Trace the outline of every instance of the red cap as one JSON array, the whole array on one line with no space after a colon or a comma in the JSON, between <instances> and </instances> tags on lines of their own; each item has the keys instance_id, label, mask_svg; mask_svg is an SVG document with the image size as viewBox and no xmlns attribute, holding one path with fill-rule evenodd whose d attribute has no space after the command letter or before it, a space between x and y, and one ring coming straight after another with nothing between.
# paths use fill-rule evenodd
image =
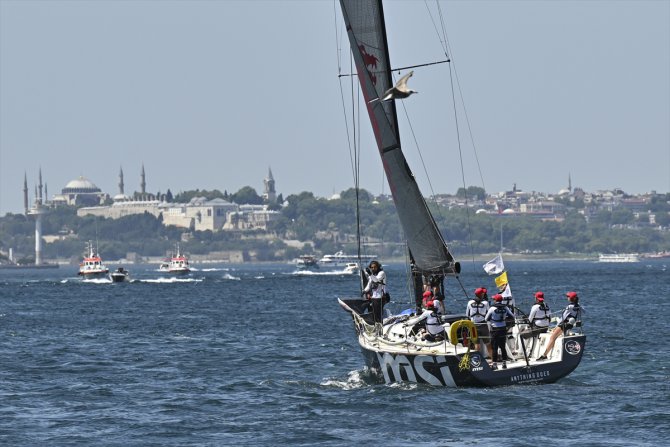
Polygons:
<instances>
[{"instance_id":1,"label":"red cap","mask_svg":"<svg viewBox=\"0 0 670 447\"><path fill-rule=\"evenodd\" d=\"M578 296L577 293L573 291L569 291L571 292L567 292L566 295L568 298L568 299L572 300L579 297Z\"/></svg>"},{"instance_id":2,"label":"red cap","mask_svg":"<svg viewBox=\"0 0 670 447\"><path fill-rule=\"evenodd\" d=\"M497 294L493 296L494 301L501 301L503 300L503 296L501 294Z\"/></svg>"},{"instance_id":3,"label":"red cap","mask_svg":"<svg viewBox=\"0 0 670 447\"><path fill-rule=\"evenodd\" d=\"M544 300L544 293L540 291L539 291L535 293L535 298L539 300Z\"/></svg>"},{"instance_id":4,"label":"red cap","mask_svg":"<svg viewBox=\"0 0 670 447\"><path fill-rule=\"evenodd\" d=\"M487 289L485 288L477 288L474 293L475 293L476 296L481 296L487 293Z\"/></svg>"},{"instance_id":5,"label":"red cap","mask_svg":"<svg viewBox=\"0 0 670 447\"><path fill-rule=\"evenodd\" d=\"M430 297L432 296L432 292L428 290L423 293L423 297L425 298Z\"/></svg>"}]
</instances>

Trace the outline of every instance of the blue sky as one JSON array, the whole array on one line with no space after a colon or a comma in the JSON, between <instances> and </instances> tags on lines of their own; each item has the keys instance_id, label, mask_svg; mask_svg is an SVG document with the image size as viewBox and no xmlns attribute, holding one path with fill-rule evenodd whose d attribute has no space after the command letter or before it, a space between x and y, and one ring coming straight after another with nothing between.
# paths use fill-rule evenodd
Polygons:
<instances>
[{"instance_id":1,"label":"blue sky","mask_svg":"<svg viewBox=\"0 0 670 447\"><path fill-rule=\"evenodd\" d=\"M324 197L353 186L338 73L338 58L348 73L348 42L335 39L341 31L340 5L330 1L30 1L0 0L0 214L22 211L23 175L27 173L31 195L40 165L51 196L81 174L112 195L116 194L119 166L123 166L127 193L139 189L139 173L144 162L149 191L217 189L233 192L248 184L261 193L268 167L272 168L278 191L285 196L307 190ZM441 8L486 190L490 193L510 189L514 183L523 190L556 192L571 183L588 191L619 187L630 193L670 192L670 1L441 1ZM461 151L452 125L449 69L445 65L416 69L410 85L420 92L404 102L419 148L399 106L404 149L425 194L456 191L462 184L460 151L466 185L482 186L467 127L461 127ZM444 59L425 2L392 1L385 4L391 59L396 68ZM374 193L388 192L365 115L362 121L362 186ZM345 99L349 101L349 83L343 78Z\"/></svg>"}]
</instances>

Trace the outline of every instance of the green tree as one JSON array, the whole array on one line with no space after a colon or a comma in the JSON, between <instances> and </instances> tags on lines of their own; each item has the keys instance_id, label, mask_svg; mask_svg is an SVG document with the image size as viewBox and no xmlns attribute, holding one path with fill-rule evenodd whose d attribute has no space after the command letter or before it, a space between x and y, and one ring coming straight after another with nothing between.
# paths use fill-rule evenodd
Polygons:
<instances>
[{"instance_id":1,"label":"green tree","mask_svg":"<svg viewBox=\"0 0 670 447\"><path fill-rule=\"evenodd\" d=\"M232 202L239 204L263 204L263 199L257 193L255 189L249 186L243 187L231 196Z\"/></svg>"}]
</instances>

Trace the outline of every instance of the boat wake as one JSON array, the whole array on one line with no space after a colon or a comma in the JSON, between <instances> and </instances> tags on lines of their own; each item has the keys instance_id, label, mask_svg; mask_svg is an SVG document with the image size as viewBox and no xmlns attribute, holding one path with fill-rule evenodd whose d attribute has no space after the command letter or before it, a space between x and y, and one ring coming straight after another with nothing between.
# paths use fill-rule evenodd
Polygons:
<instances>
[{"instance_id":1,"label":"boat wake","mask_svg":"<svg viewBox=\"0 0 670 447\"><path fill-rule=\"evenodd\" d=\"M170 277L168 278L144 279L138 280L139 282L148 283L166 283L164 284L173 283L186 283L201 282L204 280L201 278L198 279L194 278L184 278Z\"/></svg>"},{"instance_id":2,"label":"boat wake","mask_svg":"<svg viewBox=\"0 0 670 447\"><path fill-rule=\"evenodd\" d=\"M242 278L231 275L227 273L223 275L223 279L232 280L240 281L241 279Z\"/></svg>"},{"instance_id":3,"label":"boat wake","mask_svg":"<svg viewBox=\"0 0 670 447\"><path fill-rule=\"evenodd\" d=\"M335 276L350 275L353 273L346 271L342 270L336 271L317 271L301 270L297 270L289 274L296 276Z\"/></svg>"},{"instance_id":4,"label":"boat wake","mask_svg":"<svg viewBox=\"0 0 670 447\"><path fill-rule=\"evenodd\" d=\"M112 280L108 278L92 278L88 279L83 279L80 281L84 283L101 284L111 284Z\"/></svg>"},{"instance_id":5,"label":"boat wake","mask_svg":"<svg viewBox=\"0 0 670 447\"><path fill-rule=\"evenodd\" d=\"M338 378L327 378L322 381L320 385L346 390L360 389L375 384L380 383L377 377L368 369L364 367L364 369L350 371L346 379L342 380Z\"/></svg>"}]
</instances>

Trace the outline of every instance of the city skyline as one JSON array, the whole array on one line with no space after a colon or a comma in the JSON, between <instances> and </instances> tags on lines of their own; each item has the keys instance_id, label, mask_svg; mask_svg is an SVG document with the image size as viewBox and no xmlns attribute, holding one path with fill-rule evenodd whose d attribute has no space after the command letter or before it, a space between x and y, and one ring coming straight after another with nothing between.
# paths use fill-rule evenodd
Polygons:
<instances>
[{"instance_id":1,"label":"city skyline","mask_svg":"<svg viewBox=\"0 0 670 447\"><path fill-rule=\"evenodd\" d=\"M178 192L196 188L234 192L248 185L260 192L269 165L284 197L307 190L323 198L353 187L337 72L348 73L347 46L335 40L341 22L338 4L331 2L78 2L74 1L20 2L0 0L0 215L23 212L22 189L25 172L31 192L40 168L52 194L73 179L84 175L104 191L116 191L118 166L124 166L128 188L135 189L135 166L146 165L148 190ZM453 193L461 186L483 186L488 193L509 190L515 182L521 190L555 193L571 184L589 191L619 188L631 194L670 191L670 25L670 2L483 2L442 2L454 60L468 113L484 180L483 185L471 156L464 159L465 185L456 167L460 161L443 162L445 151L456 152L453 134L420 134L421 156L416 153L408 127L400 127L406 152L424 194ZM398 67L442 59L424 3L389 2L386 7L392 63ZM427 102L449 83L448 77L435 81L437 68L416 69L411 85L421 92L402 103L413 114L412 127L421 128L437 114ZM389 193L371 137L365 131L361 136L363 174L360 186L374 194ZM431 190L421 165L427 159Z\"/></svg>"}]
</instances>

